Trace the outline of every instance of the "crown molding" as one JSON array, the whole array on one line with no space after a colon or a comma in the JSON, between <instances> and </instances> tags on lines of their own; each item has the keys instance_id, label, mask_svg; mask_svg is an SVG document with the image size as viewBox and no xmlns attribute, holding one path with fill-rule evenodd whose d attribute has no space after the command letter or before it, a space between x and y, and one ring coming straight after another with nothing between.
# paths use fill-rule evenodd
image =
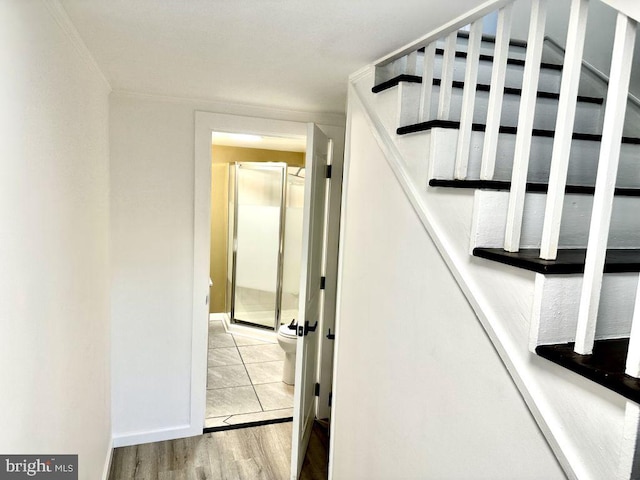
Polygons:
<instances>
[{"instance_id":1,"label":"crown molding","mask_svg":"<svg viewBox=\"0 0 640 480\"><path fill-rule=\"evenodd\" d=\"M81 37L79 33L59 0L46 0L45 5L58 25L66 35L80 56L91 70L96 73L108 90L113 91L110 83Z\"/></svg>"}]
</instances>

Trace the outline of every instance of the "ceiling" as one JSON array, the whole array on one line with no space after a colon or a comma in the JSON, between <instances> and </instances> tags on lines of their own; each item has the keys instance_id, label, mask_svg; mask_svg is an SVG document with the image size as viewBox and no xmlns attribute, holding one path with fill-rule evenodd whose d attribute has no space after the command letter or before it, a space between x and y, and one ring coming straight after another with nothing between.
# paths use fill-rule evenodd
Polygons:
<instances>
[{"instance_id":1,"label":"ceiling","mask_svg":"<svg viewBox=\"0 0 640 480\"><path fill-rule=\"evenodd\" d=\"M301 152L306 152L306 137L285 137L263 136L244 134L220 132L212 132L212 144L217 145L247 148L274 150L280 151Z\"/></svg>"},{"instance_id":2,"label":"ceiling","mask_svg":"<svg viewBox=\"0 0 640 480\"><path fill-rule=\"evenodd\" d=\"M345 113L348 75L388 53L417 38L484 1L480 0L458 0L451 2L435 0L73 0L59 0L114 90L310 112Z\"/></svg>"}]
</instances>

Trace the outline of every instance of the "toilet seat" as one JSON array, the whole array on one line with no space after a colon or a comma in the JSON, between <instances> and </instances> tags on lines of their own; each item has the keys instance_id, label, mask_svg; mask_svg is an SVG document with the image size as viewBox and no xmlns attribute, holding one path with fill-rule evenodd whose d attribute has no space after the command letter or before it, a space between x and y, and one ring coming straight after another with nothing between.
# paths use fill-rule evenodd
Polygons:
<instances>
[{"instance_id":1,"label":"toilet seat","mask_svg":"<svg viewBox=\"0 0 640 480\"><path fill-rule=\"evenodd\" d=\"M278 332L278 334L284 337L285 337L293 339L297 338L296 330L289 329L288 325L285 324L280 326Z\"/></svg>"}]
</instances>

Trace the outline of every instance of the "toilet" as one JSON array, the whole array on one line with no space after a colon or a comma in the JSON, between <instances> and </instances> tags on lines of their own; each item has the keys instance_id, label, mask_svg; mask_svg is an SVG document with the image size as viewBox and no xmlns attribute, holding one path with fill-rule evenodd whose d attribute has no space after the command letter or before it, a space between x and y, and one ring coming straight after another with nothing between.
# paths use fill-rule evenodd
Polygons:
<instances>
[{"instance_id":1,"label":"toilet","mask_svg":"<svg viewBox=\"0 0 640 480\"><path fill-rule=\"evenodd\" d=\"M282 381L289 385L293 385L295 377L295 364L297 340L296 330L290 329L287 324L279 326L277 338L280 347L285 351L285 357Z\"/></svg>"}]
</instances>

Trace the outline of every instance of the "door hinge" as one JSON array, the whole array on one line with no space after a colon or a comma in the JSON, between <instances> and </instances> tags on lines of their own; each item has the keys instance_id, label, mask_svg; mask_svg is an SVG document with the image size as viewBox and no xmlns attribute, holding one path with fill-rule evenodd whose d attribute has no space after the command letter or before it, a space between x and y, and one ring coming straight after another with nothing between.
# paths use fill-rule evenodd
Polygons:
<instances>
[{"instance_id":1,"label":"door hinge","mask_svg":"<svg viewBox=\"0 0 640 480\"><path fill-rule=\"evenodd\" d=\"M314 396L319 397L320 393L320 385L319 383L315 383L314 392Z\"/></svg>"},{"instance_id":2,"label":"door hinge","mask_svg":"<svg viewBox=\"0 0 640 480\"><path fill-rule=\"evenodd\" d=\"M325 289L326 283L326 277L324 276L322 276L320 280L320 289L323 290Z\"/></svg>"},{"instance_id":3,"label":"door hinge","mask_svg":"<svg viewBox=\"0 0 640 480\"><path fill-rule=\"evenodd\" d=\"M332 177L332 165L327 165L326 168L326 178L329 179Z\"/></svg>"},{"instance_id":4,"label":"door hinge","mask_svg":"<svg viewBox=\"0 0 640 480\"><path fill-rule=\"evenodd\" d=\"M328 402L328 406L331 407L332 405L332 392L329 393Z\"/></svg>"},{"instance_id":5,"label":"door hinge","mask_svg":"<svg viewBox=\"0 0 640 480\"><path fill-rule=\"evenodd\" d=\"M317 321L311 326L308 321L305 321L304 327L299 327L299 332L298 336L304 336L308 335L309 332L315 332L317 328L318 323Z\"/></svg>"}]
</instances>

